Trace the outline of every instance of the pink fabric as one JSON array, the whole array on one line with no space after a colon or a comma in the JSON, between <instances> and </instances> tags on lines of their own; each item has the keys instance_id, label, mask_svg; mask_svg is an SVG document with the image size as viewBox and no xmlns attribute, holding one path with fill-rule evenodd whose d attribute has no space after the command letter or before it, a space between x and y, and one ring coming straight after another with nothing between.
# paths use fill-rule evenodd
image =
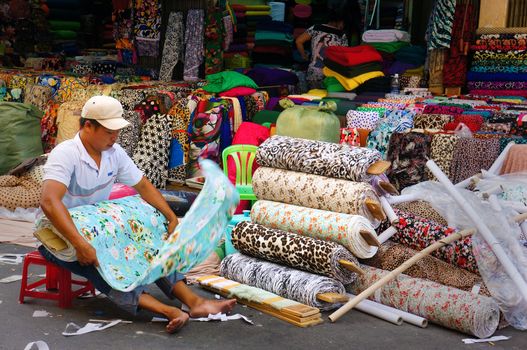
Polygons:
<instances>
[{"instance_id":1,"label":"pink fabric","mask_svg":"<svg viewBox=\"0 0 527 350\"><path fill-rule=\"evenodd\" d=\"M527 90L484 90L478 89L476 90L469 90L470 94L474 95L493 96L522 96L527 97Z\"/></svg>"},{"instance_id":2,"label":"pink fabric","mask_svg":"<svg viewBox=\"0 0 527 350\"><path fill-rule=\"evenodd\" d=\"M270 131L268 128L258 124L250 122L242 122L233 139L232 145L241 144L253 145L258 146L263 143L266 139L270 137ZM227 161L229 179L234 185L236 177L236 168L234 160L230 156ZM235 213L239 214L243 212L243 210L249 209L250 201L242 200L238 206ZM252 168L253 173L258 168L258 164L255 162Z\"/></svg>"},{"instance_id":3,"label":"pink fabric","mask_svg":"<svg viewBox=\"0 0 527 350\"><path fill-rule=\"evenodd\" d=\"M236 87L226 91L219 93L219 96L224 97L229 97L246 96L251 95L256 92L256 90L252 88L246 87L240 86L242 87Z\"/></svg>"},{"instance_id":4,"label":"pink fabric","mask_svg":"<svg viewBox=\"0 0 527 350\"><path fill-rule=\"evenodd\" d=\"M120 198L137 194L137 191L132 187L122 184L118 183L114 183L116 184L113 184L111 192L109 198L111 200Z\"/></svg>"}]
</instances>

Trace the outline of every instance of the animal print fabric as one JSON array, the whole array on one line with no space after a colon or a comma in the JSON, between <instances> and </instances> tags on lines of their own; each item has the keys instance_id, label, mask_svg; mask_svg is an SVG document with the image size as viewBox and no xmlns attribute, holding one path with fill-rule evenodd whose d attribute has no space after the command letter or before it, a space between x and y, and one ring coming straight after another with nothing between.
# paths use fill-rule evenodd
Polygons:
<instances>
[{"instance_id":1,"label":"animal print fabric","mask_svg":"<svg viewBox=\"0 0 527 350\"><path fill-rule=\"evenodd\" d=\"M234 247L244 254L307 271L331 277L345 284L353 282L356 278L356 273L349 271L340 265L339 260L343 259L358 264L356 258L345 248L333 242L328 242L283 231L245 221L237 224L232 232L232 242Z\"/></svg>"},{"instance_id":2,"label":"animal print fabric","mask_svg":"<svg viewBox=\"0 0 527 350\"><path fill-rule=\"evenodd\" d=\"M371 185L363 182L355 182L339 179L330 178L322 176L266 167L259 167L253 175L252 183L254 192L258 199L262 199L318 209L348 214L361 215L369 219L372 223L377 222L365 205L367 198L377 202L379 200Z\"/></svg>"},{"instance_id":3,"label":"animal print fabric","mask_svg":"<svg viewBox=\"0 0 527 350\"><path fill-rule=\"evenodd\" d=\"M424 201L414 201L410 202L406 202L397 204L392 207L399 209L404 212L408 212L426 219L437 222L437 223L445 226L449 225L445 218L442 217L428 202Z\"/></svg>"},{"instance_id":4,"label":"animal print fabric","mask_svg":"<svg viewBox=\"0 0 527 350\"><path fill-rule=\"evenodd\" d=\"M489 292L483 283L481 276L476 274L451 265L432 256L425 256L425 257L403 272L411 277L427 279L444 285L467 291L471 291L474 286L479 284L482 288L479 294L490 296ZM365 260L364 263L370 266L385 270L392 271L398 267L404 262L416 255L419 252L401 244L388 241L381 246L378 252L373 258Z\"/></svg>"},{"instance_id":5,"label":"animal print fabric","mask_svg":"<svg viewBox=\"0 0 527 350\"><path fill-rule=\"evenodd\" d=\"M431 159L433 159L441 170L443 171L448 178L452 180L450 169L453 157L455 147L459 139L458 135L450 134L435 134L432 136L431 149ZM435 179L435 177L427 167L426 171L427 175L430 180Z\"/></svg>"},{"instance_id":6,"label":"animal print fabric","mask_svg":"<svg viewBox=\"0 0 527 350\"><path fill-rule=\"evenodd\" d=\"M187 105L187 99L181 99L175 103L169 112L169 114L173 116L172 137L172 143L177 142L179 151L183 152L182 159L182 163L175 165L168 170L168 174L169 180L173 182L184 183L186 179L186 174L187 170L186 167L189 160L189 153L190 149L189 140L189 135L187 132L188 126L190 122L190 111ZM171 152L175 151L175 147L171 147Z\"/></svg>"},{"instance_id":7,"label":"animal print fabric","mask_svg":"<svg viewBox=\"0 0 527 350\"><path fill-rule=\"evenodd\" d=\"M258 149L256 157L256 162L261 166L301 172L335 178L345 179L353 181L368 181L371 176L367 174L367 170L372 164L381 159L380 153L376 150L358 147L350 147L343 145L326 142L302 139L275 135L265 141Z\"/></svg>"},{"instance_id":8,"label":"animal print fabric","mask_svg":"<svg viewBox=\"0 0 527 350\"><path fill-rule=\"evenodd\" d=\"M448 114L416 114L414 118L414 128L419 129L438 129L442 130L447 123L452 121L452 116Z\"/></svg>"},{"instance_id":9,"label":"animal print fabric","mask_svg":"<svg viewBox=\"0 0 527 350\"><path fill-rule=\"evenodd\" d=\"M349 110L346 115L347 125L348 128L358 128L370 130L374 130L379 122L379 113L375 112L364 112L353 110Z\"/></svg>"},{"instance_id":10,"label":"animal print fabric","mask_svg":"<svg viewBox=\"0 0 527 350\"><path fill-rule=\"evenodd\" d=\"M452 177L452 182L457 183L466 179L478 173L483 169L487 171L499 155L499 139L494 139L460 138L454 149L453 158L450 169L450 173Z\"/></svg>"}]
</instances>

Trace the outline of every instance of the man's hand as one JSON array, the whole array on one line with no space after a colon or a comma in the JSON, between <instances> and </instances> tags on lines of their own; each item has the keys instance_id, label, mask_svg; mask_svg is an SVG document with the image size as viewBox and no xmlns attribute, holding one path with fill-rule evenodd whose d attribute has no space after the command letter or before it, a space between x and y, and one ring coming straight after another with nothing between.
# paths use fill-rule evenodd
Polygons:
<instances>
[{"instance_id":1,"label":"man's hand","mask_svg":"<svg viewBox=\"0 0 527 350\"><path fill-rule=\"evenodd\" d=\"M88 243L87 242L77 249L76 247L77 255L77 259L80 265L86 266L93 265L98 268L99 264L97 257L95 248Z\"/></svg>"},{"instance_id":2,"label":"man's hand","mask_svg":"<svg viewBox=\"0 0 527 350\"><path fill-rule=\"evenodd\" d=\"M170 236L174 231L178 224L178 220L177 217L174 217L174 219L168 221L168 235Z\"/></svg>"}]
</instances>

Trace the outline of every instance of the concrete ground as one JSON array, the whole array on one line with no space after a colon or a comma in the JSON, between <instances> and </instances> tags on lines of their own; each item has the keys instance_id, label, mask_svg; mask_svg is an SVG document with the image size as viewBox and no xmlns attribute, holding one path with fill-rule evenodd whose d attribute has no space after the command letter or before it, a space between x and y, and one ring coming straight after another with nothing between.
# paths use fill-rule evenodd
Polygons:
<instances>
[{"instance_id":1,"label":"concrete ground","mask_svg":"<svg viewBox=\"0 0 527 350\"><path fill-rule=\"evenodd\" d=\"M18 304L20 281L4 284L0 282L0 349L21 350L31 341L44 340L51 350L80 349L84 350L99 349L243 349L366 349L370 350L423 349L472 349L527 349L527 333L508 328L498 331L496 335L513 336L510 340L497 342L493 345L488 343L464 345L460 339L473 337L431 324L425 330L406 324L397 326L353 310L335 323L330 323L325 312L323 324L305 329L294 326L250 308L238 305L233 312L242 314L253 320L254 326L239 320L224 322L191 322L176 334L170 335L165 333L164 324L150 322L154 315L144 312L134 318L121 312L105 298L77 299L72 309L61 309L52 301L27 298L25 304ZM134 322L129 324L119 324L106 330L67 338L61 334L70 321L82 326L92 319L111 319L120 318ZM15 274L21 275L22 265L9 265L0 263L0 279ZM0 244L0 253L26 253L32 249L14 245ZM46 317L33 317L34 310L44 310L52 315ZM195 287L196 292L213 297L212 294ZM39 274L44 272L35 267L32 274ZM162 298L162 293L153 289L153 294Z\"/></svg>"}]
</instances>

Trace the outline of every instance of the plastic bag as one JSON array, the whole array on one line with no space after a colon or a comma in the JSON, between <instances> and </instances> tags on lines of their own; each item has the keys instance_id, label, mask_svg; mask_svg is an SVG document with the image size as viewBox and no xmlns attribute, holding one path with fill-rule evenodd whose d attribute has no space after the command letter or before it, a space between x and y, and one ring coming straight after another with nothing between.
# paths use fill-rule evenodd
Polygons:
<instances>
[{"instance_id":1,"label":"plastic bag","mask_svg":"<svg viewBox=\"0 0 527 350\"><path fill-rule=\"evenodd\" d=\"M465 124L460 122L454 131L454 133L458 136L464 138L472 138L473 136L472 132L469 127Z\"/></svg>"},{"instance_id":2,"label":"plastic bag","mask_svg":"<svg viewBox=\"0 0 527 350\"><path fill-rule=\"evenodd\" d=\"M492 296L497 302L506 319L513 327L523 330L527 329L527 300L523 298L516 285L508 275L490 247L478 231L472 238L472 249L477 262L480 273L486 285ZM527 281L527 249L520 240L521 232L520 226L511 219L516 213L513 209L507 208L497 211L491 207L489 203L484 201L475 193L465 189L458 189L464 198L479 215L480 219L489 229L525 281ZM473 228L475 225L455 200L447 194L445 187L441 183L428 181L404 189L401 193L414 195L421 199L427 201L448 221L449 226L461 229Z\"/></svg>"},{"instance_id":3,"label":"plastic bag","mask_svg":"<svg viewBox=\"0 0 527 350\"><path fill-rule=\"evenodd\" d=\"M509 174L484 178L479 180L476 185L475 189L480 195L480 197L485 197L492 194L496 194L499 199L506 202L516 202L527 207L527 173L512 173L514 174Z\"/></svg>"}]
</instances>

